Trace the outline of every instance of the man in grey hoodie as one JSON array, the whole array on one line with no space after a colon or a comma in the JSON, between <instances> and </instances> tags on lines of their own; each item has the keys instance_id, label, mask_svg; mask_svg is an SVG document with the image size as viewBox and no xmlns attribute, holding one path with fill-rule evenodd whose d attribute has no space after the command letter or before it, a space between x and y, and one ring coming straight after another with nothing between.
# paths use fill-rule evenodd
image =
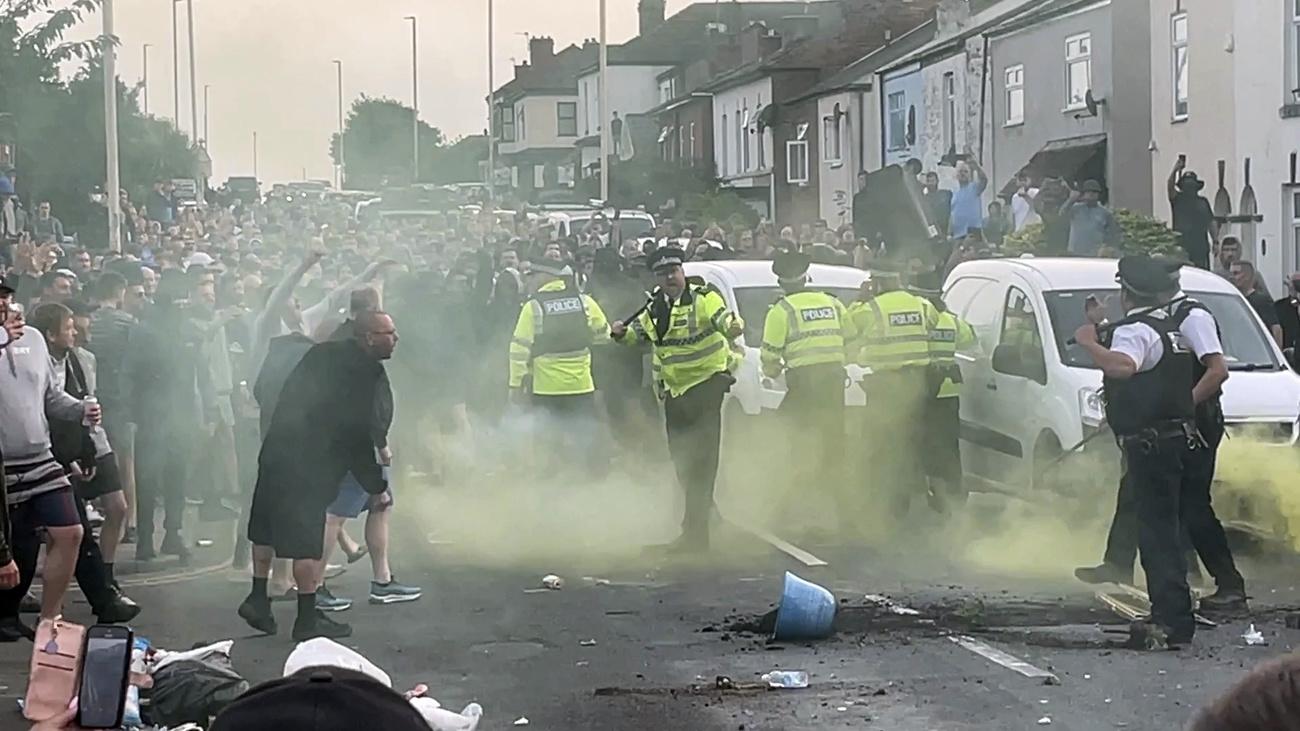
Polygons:
<instances>
[{"instance_id":1,"label":"man in grey hoodie","mask_svg":"<svg viewBox=\"0 0 1300 731\"><path fill-rule=\"evenodd\" d=\"M99 405L75 399L56 385L44 336L33 328L24 327L19 340L0 350L0 414L0 453L4 454L5 497L10 516L11 544L20 575L19 586L0 592L0 642L31 633L18 619L19 605L33 576L40 543L38 530L43 528L50 537L44 574L40 618L55 618L61 614L64 596L74 572L83 532L70 482L52 452L47 412L60 418L97 424L101 416Z\"/></svg>"}]
</instances>

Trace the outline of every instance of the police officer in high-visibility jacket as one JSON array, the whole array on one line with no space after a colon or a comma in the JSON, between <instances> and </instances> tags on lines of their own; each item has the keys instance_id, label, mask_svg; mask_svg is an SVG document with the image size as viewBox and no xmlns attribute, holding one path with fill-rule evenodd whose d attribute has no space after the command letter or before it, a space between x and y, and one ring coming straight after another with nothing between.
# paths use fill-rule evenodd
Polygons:
<instances>
[{"instance_id":1,"label":"police officer in high-visibility jacket","mask_svg":"<svg viewBox=\"0 0 1300 731\"><path fill-rule=\"evenodd\" d=\"M606 341L608 329L606 316L594 300L574 287L568 267L548 259L533 262L529 275L534 292L521 309L510 347L510 385L516 404L526 400L552 421L542 426L543 442L553 451L543 455L552 465L584 460L594 467L603 463L603 450L591 449L597 433L591 348L595 342ZM525 399L524 385L531 379L531 399Z\"/></svg>"},{"instance_id":2,"label":"police officer in high-visibility jacket","mask_svg":"<svg viewBox=\"0 0 1300 731\"><path fill-rule=\"evenodd\" d=\"M869 291L850 307L850 314L860 338L859 363L872 371L863 381L867 395L868 481L892 493L893 509L900 517L909 510L912 497L919 492L925 478L921 463L924 414L929 394L930 333L938 325L938 313L929 302L905 290L900 273L873 269Z\"/></svg>"},{"instance_id":3,"label":"police officer in high-visibility jacket","mask_svg":"<svg viewBox=\"0 0 1300 731\"><path fill-rule=\"evenodd\" d=\"M941 512L945 512L964 501L965 493L962 482L962 467L960 453L960 386L962 379L956 353L972 351L976 342L974 330L969 324L948 310L939 291L917 291L925 296L938 312L937 324L930 332L930 385L935 389L926 406L925 429L926 458L924 464L928 480L931 505Z\"/></svg>"},{"instance_id":4,"label":"police officer in high-visibility jacket","mask_svg":"<svg viewBox=\"0 0 1300 731\"><path fill-rule=\"evenodd\" d=\"M721 408L724 396L736 380L730 373L739 364L730 342L743 333L743 323L715 290L688 282L683 267L686 255L680 248L666 247L654 251L647 263L657 276L659 285L646 309L629 323L616 321L611 324L611 337L626 342L649 342L653 349L652 361L657 389L663 396L668 446L679 484L686 495L681 537L668 547L673 551L703 551L709 546L709 522L713 509L713 495L719 459L721 428Z\"/></svg>"},{"instance_id":5,"label":"police officer in high-visibility jacket","mask_svg":"<svg viewBox=\"0 0 1300 731\"><path fill-rule=\"evenodd\" d=\"M839 466L843 460L846 343L855 341L856 337L845 307L835 296L808 288L810 257L803 252L780 252L773 262L773 270L784 293L769 309L765 321L760 356L764 377L775 378L784 371L787 391L780 408L785 420L789 453L796 456L790 461L794 486L815 486L836 493L840 482Z\"/></svg>"}]
</instances>

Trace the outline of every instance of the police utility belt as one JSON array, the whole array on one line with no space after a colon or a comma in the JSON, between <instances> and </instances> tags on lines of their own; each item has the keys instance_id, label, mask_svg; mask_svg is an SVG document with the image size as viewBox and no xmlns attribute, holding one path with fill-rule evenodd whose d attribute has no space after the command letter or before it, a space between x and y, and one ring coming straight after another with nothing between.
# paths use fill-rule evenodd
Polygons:
<instances>
[{"instance_id":1,"label":"police utility belt","mask_svg":"<svg viewBox=\"0 0 1300 731\"><path fill-rule=\"evenodd\" d=\"M1207 448L1207 443L1200 433L1193 419L1162 422L1132 434L1122 435L1117 435L1117 440L1122 448L1127 448L1134 445L1146 453L1154 450L1159 442L1177 439L1185 439L1189 449L1193 450Z\"/></svg>"}]
</instances>

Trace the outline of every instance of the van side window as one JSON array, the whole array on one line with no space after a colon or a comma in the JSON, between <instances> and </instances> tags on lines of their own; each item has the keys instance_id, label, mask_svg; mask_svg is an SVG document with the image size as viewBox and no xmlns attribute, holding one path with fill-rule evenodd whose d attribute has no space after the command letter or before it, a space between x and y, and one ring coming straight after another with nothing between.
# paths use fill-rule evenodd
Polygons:
<instances>
[{"instance_id":1,"label":"van side window","mask_svg":"<svg viewBox=\"0 0 1300 731\"><path fill-rule=\"evenodd\" d=\"M1006 285L983 279L971 279L979 285L966 306L960 310L953 309L955 313L966 321L975 331L981 350L985 353L992 353L999 334L998 323L1004 300L1003 295Z\"/></svg>"},{"instance_id":2,"label":"van side window","mask_svg":"<svg viewBox=\"0 0 1300 731\"><path fill-rule=\"evenodd\" d=\"M1022 290L1013 286L1007 292L1005 314L999 339L999 345L1007 345L1015 347L1019 352L1022 363L1043 362L1044 356L1038 321L1032 301Z\"/></svg>"}]
</instances>

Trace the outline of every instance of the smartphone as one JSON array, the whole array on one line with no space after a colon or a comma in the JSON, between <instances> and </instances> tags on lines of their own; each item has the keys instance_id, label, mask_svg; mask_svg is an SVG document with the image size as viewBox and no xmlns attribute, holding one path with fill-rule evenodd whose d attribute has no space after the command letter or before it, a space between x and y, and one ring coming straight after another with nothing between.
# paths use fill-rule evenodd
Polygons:
<instances>
[{"instance_id":1,"label":"smartphone","mask_svg":"<svg viewBox=\"0 0 1300 731\"><path fill-rule=\"evenodd\" d=\"M1187 158L1186 154L1180 154L1178 157L1178 162L1183 165L1185 165L1186 164Z\"/></svg>"},{"instance_id":2,"label":"smartphone","mask_svg":"<svg viewBox=\"0 0 1300 731\"><path fill-rule=\"evenodd\" d=\"M77 723L81 728L96 729L120 728L122 722L128 685L133 633L129 628L117 625L94 625L86 633L86 647L83 655L79 686Z\"/></svg>"}]
</instances>

